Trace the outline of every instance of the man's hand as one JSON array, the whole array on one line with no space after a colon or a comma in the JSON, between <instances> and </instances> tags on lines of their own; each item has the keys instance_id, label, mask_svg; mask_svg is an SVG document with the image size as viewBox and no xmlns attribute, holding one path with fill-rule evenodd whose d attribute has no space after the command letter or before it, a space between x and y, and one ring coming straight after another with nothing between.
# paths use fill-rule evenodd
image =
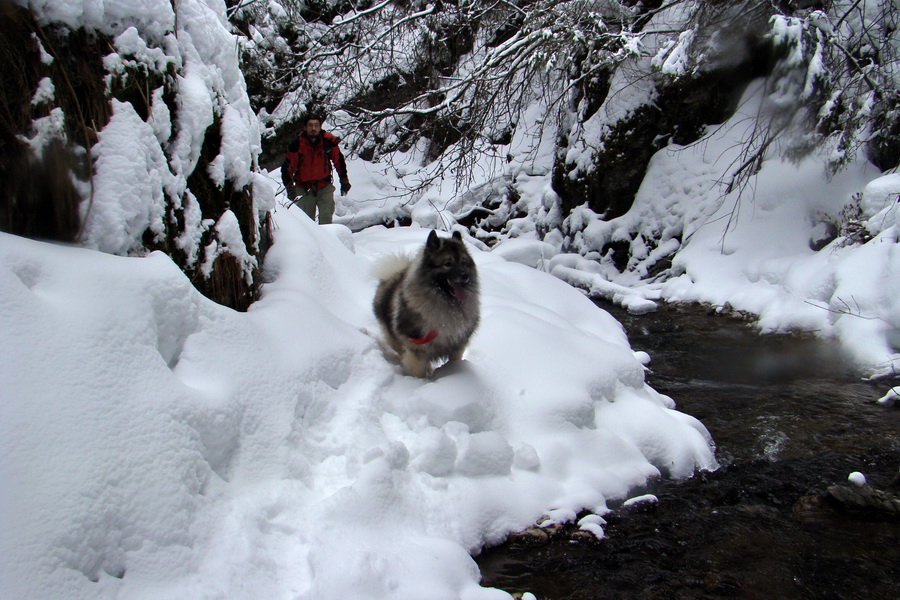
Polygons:
<instances>
[{"instance_id":1,"label":"man's hand","mask_svg":"<svg viewBox=\"0 0 900 600\"><path fill-rule=\"evenodd\" d=\"M290 201L292 201L296 199L297 198L297 194L296 190L294 186L287 186L286 189L287 196Z\"/></svg>"},{"instance_id":2,"label":"man's hand","mask_svg":"<svg viewBox=\"0 0 900 600\"><path fill-rule=\"evenodd\" d=\"M341 196L346 196L352 186L348 180L342 180L341 183L341 191L340 189Z\"/></svg>"}]
</instances>

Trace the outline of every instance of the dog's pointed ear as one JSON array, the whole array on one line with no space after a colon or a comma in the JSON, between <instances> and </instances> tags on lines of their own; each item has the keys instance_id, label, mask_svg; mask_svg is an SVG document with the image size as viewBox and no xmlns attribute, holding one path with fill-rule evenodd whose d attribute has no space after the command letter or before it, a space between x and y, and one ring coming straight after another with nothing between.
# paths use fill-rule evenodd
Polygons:
<instances>
[{"instance_id":1,"label":"dog's pointed ear","mask_svg":"<svg viewBox=\"0 0 900 600\"><path fill-rule=\"evenodd\" d=\"M457 230L453 232L452 236L453 238L461 241L462 239L461 233Z\"/></svg>"},{"instance_id":2,"label":"dog's pointed ear","mask_svg":"<svg viewBox=\"0 0 900 600\"><path fill-rule=\"evenodd\" d=\"M440 246L440 239L435 230L432 230L429 235L426 242L426 248L429 250L437 250Z\"/></svg>"}]
</instances>

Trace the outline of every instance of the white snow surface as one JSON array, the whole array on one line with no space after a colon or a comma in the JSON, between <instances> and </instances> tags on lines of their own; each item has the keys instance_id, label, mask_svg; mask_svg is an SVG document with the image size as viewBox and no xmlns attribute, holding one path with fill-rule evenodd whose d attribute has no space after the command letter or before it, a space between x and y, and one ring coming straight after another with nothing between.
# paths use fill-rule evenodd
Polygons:
<instances>
[{"instance_id":1,"label":"white snow surface","mask_svg":"<svg viewBox=\"0 0 900 600\"><path fill-rule=\"evenodd\" d=\"M416 251L429 231L423 228L369 229L354 235L343 225L317 226L296 209L279 209L276 240L266 263L270 283L248 313L238 313L203 298L165 254L123 258L91 250L0 235L0 279L3 398L0 404L0 554L0 597L24 599L67 598L507 598L507 593L478 587L479 571L470 555L547 516L573 521L578 513L606 514L607 505L661 472L678 478L716 466L708 433L697 420L675 410L673 401L651 389L619 323L577 291L552 276L470 247L481 274L483 320L462 362L440 368L432 380L409 378L385 357L373 334L378 328L370 306L376 284L372 265L387 254Z\"/></svg>"},{"instance_id":2,"label":"white snow surface","mask_svg":"<svg viewBox=\"0 0 900 600\"><path fill-rule=\"evenodd\" d=\"M716 466L706 428L644 382L648 354L631 349L621 326L565 281L641 312L661 300L705 302L755 313L762 331L814 330L841 343L851 358L875 375L896 373L900 357L900 175L882 174L861 160L830 181L815 158L794 166L772 155L743 197L721 193L754 106L752 87L740 114L693 147L668 146L655 156L631 212L608 222L582 208L568 218L582 223L579 254L564 254L556 196L550 184L555 129L538 125L543 108L536 104L517 129L500 172L485 162L469 189L460 194L438 185L411 196L396 191L429 168L413 148L401 174L350 157L351 195L338 199L336 225L317 227L296 208L276 210L277 238L266 260L264 296L246 313L237 313L203 298L163 254L131 257L145 229L162 232L164 195L180 198L191 226L177 243L196 259L201 232L216 227L218 252L232 246L248 269L254 258L239 249L233 214L204 221L186 184L207 127L218 114L224 129L221 155L212 161L210 177L252 187L259 212L273 207L278 174L254 172L261 142L220 0L119 0L16 0L35 9L40 21L99 30L116 38L116 50L105 63L112 75L127 62L178 65L178 116L171 115L155 89L152 116L144 122L130 106L119 103L93 151L96 189L82 248L0 236L0 461L0 598L74 598L508 599L507 593L480 587L473 553L535 523L573 522L603 538L603 515L647 480L662 473L680 478ZM482 278L482 322L462 363L442 367L430 381L408 378L384 356L375 338L373 265L384 256L418 249L431 227L451 230L466 207L509 187L520 197L492 247L467 237ZM854 195L859 193L860 221L871 239L862 244L841 236L818 253L808 247L826 221L837 222ZM647 99L648 90L634 86L582 127L588 137ZM612 271L597 251L610 240L631 240L634 262L624 274ZM27 141L38 151L62 130L62 111L57 107L35 124ZM654 261L674 252L679 276L660 283L645 278ZM413 228L350 230L387 218L412 217ZM33 90L37 101L52 102L50 81ZM590 168L590 149L569 157L578 168Z\"/></svg>"}]
</instances>

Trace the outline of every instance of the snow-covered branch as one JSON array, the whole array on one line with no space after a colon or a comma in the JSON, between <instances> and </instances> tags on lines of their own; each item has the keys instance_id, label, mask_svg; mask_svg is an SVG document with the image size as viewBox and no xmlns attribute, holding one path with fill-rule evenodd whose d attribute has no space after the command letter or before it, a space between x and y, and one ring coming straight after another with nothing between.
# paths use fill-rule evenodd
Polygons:
<instances>
[{"instance_id":1,"label":"snow-covered branch","mask_svg":"<svg viewBox=\"0 0 900 600\"><path fill-rule=\"evenodd\" d=\"M432 156L451 147L458 158L452 171L463 176L469 151L488 151L494 141L506 136L527 105L542 97L551 111L558 111L569 99L569 91L589 77L633 55L621 51L639 36L632 31L630 11L615 1L600 3L589 0L504 0L443 3L414 0L405 6L383 1L365 10L316 17L303 12L309 21L298 30L292 58L272 67L276 86L291 91L282 102L282 112L294 112L287 107L298 105L325 111L348 110L363 135L346 137L346 143L360 151L388 152L421 136L432 140ZM394 147L384 142L396 139ZM261 48L257 60L264 60Z\"/></svg>"}]
</instances>

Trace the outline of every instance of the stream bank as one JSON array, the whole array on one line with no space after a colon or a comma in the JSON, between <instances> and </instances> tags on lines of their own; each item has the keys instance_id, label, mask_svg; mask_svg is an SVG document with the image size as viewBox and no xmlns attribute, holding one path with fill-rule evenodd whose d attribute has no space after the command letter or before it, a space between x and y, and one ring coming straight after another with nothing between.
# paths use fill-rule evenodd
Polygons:
<instances>
[{"instance_id":1,"label":"stream bank","mask_svg":"<svg viewBox=\"0 0 900 600\"><path fill-rule=\"evenodd\" d=\"M848 473L862 471L872 487L894 493L900 460L900 410L876 404L889 385L862 382L831 347L808 335L760 335L743 321L711 313L701 306L662 305L657 312L638 316L604 303L600 304L626 327L632 348L651 354L649 385L675 399L679 409L700 419L715 439L720 468L681 482L662 480L652 482L647 489L659 502L617 508L606 517L605 539L598 541L580 535L575 528L565 528L543 539L516 535L501 546L485 550L477 559L482 572L482 584L517 594L528 591L541 600L745 598L786 599L891 599L900 597L900 517L885 511L849 508L827 491L833 486L849 486Z\"/></svg>"}]
</instances>

